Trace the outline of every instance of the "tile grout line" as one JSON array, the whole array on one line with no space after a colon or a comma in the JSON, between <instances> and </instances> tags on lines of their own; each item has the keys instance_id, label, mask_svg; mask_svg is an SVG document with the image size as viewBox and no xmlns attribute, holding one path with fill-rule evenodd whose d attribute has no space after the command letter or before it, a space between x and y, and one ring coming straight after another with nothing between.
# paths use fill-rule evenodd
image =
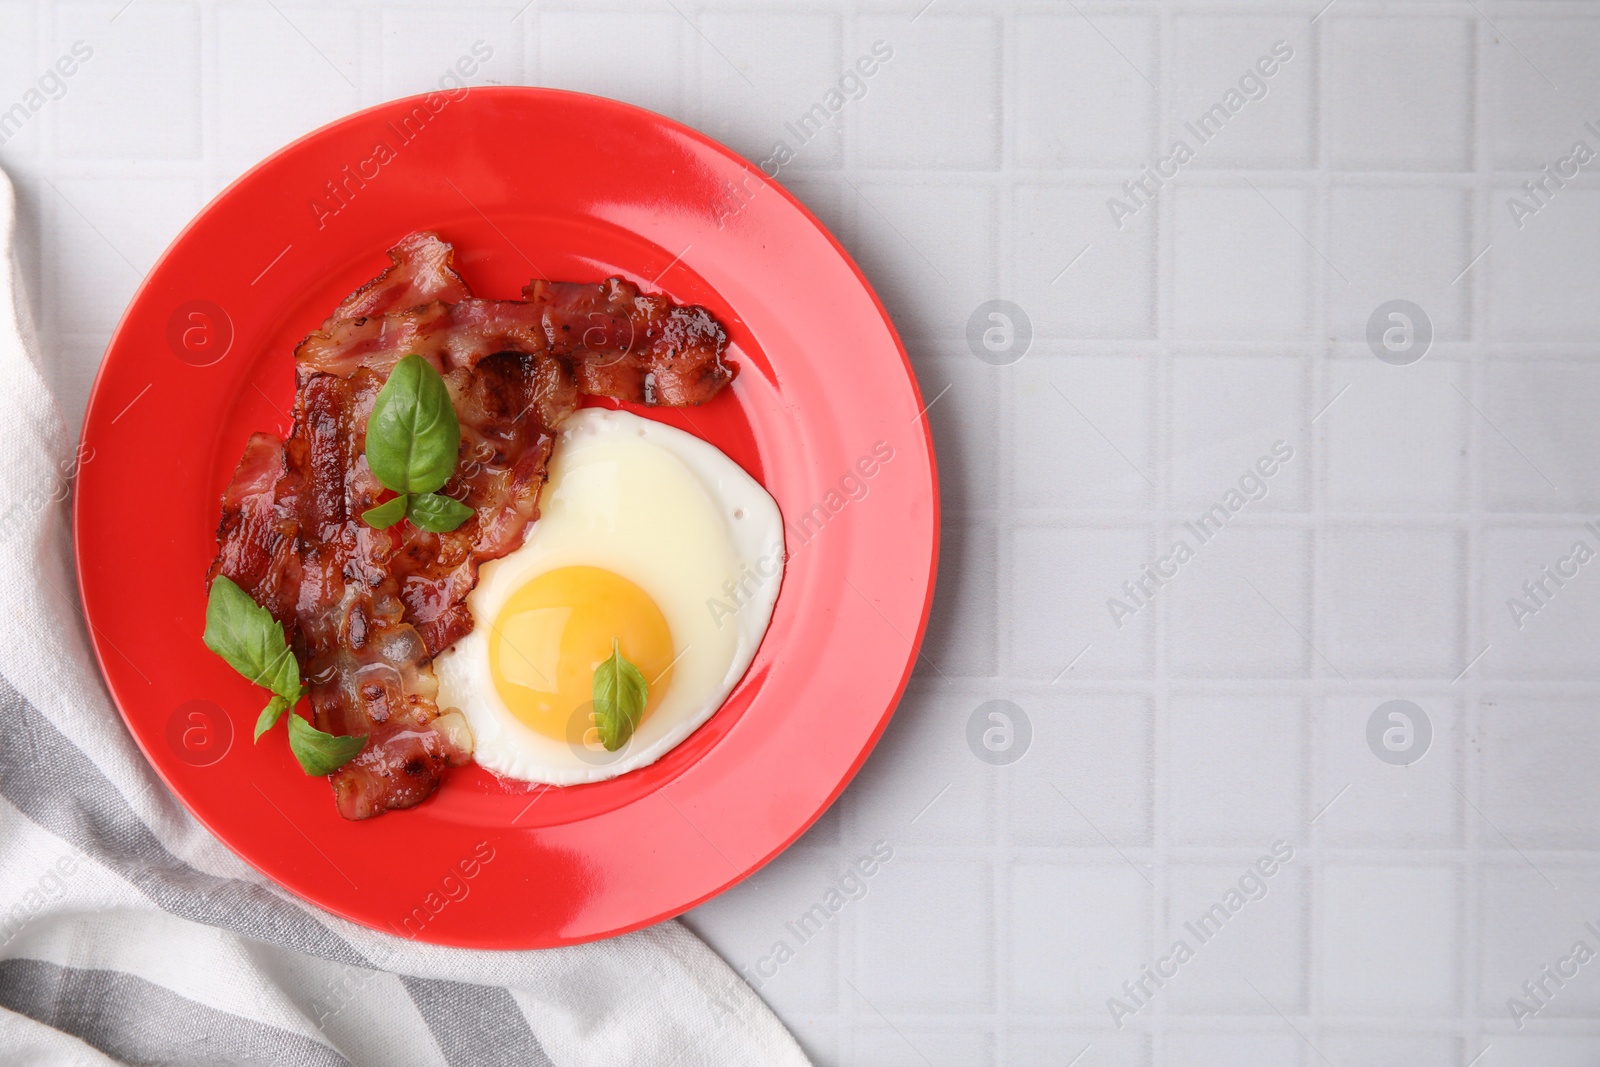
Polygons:
<instances>
[{"instance_id":1,"label":"tile grout line","mask_svg":"<svg viewBox=\"0 0 1600 1067\"><path fill-rule=\"evenodd\" d=\"M1010 950L1015 921L1012 908L1015 879L1010 818L1014 776L1005 773L986 776L996 787L987 797L1000 848L990 872L994 943L991 955L992 1009L995 1013L994 1054L996 1063L1013 1063L1011 1037L1013 1009L1008 979L1013 967ZM999 175L994 194L993 208L997 213L995 252L997 260L991 267L992 291L1006 298L1018 288L1014 265L1017 236L1015 184L1014 180L1018 83L1014 75L1017 25L1014 11L998 16L999 53L995 56L1001 112ZM1027 355L1012 365L997 368L992 376L997 417L1009 432L995 435L995 440L1012 440L1017 426L1017 389ZM1016 447L1001 450L996 481L1002 515L1015 519ZM999 580L993 592L996 624L995 671L1009 654L1009 626L999 626L1000 588ZM1002 538L998 529L994 532L997 550L1010 556L1010 536ZM1033 722L1033 744L1047 718L1036 709ZM1011 700L1008 671L1000 687Z\"/></svg>"},{"instance_id":2,"label":"tile grout line","mask_svg":"<svg viewBox=\"0 0 1600 1067\"><path fill-rule=\"evenodd\" d=\"M1161 354L1148 371L1156 383L1153 393L1156 411L1154 455L1158 457L1157 483L1149 495L1158 517L1145 536L1152 546L1175 524L1173 493L1176 370L1171 343L1174 331L1175 285L1174 273L1177 201L1182 189L1175 186L1168 196L1157 198L1151 249L1158 275L1152 298L1156 317L1154 333ZM1173 628L1172 597L1161 597L1153 614L1153 688L1144 698L1151 709L1151 788L1148 830L1155 856L1152 898L1148 911L1151 923L1145 949L1155 958L1168 922L1173 888L1169 848L1171 831L1170 776L1161 773L1171 760L1170 729L1169 641ZM1155 24L1158 83L1155 94L1157 149L1172 142L1176 50L1171 5L1162 5ZM1166 998L1157 998L1153 1014L1149 1054L1153 1063L1160 1062L1167 1043L1169 1020Z\"/></svg>"},{"instance_id":3,"label":"tile grout line","mask_svg":"<svg viewBox=\"0 0 1600 1067\"><path fill-rule=\"evenodd\" d=\"M1451 798L1460 820L1457 829L1469 860L1455 869L1459 902L1457 920L1462 956L1457 973L1463 1062L1478 1054L1483 1034L1483 1020L1478 1017L1477 1002L1484 971L1481 925L1483 879L1478 828L1457 798ZM1483 614L1484 480L1484 420L1466 416L1466 579L1463 655L1470 655L1486 637ZM1494 148L1487 130L1485 61L1491 44L1479 19L1471 20L1473 64L1473 147L1474 177L1468 231L1484 243L1492 239L1490 157ZM1451 701L1454 725L1450 736L1459 749L1457 772L1465 772L1463 783L1469 796L1481 796L1479 777L1469 738L1478 735L1481 669L1466 676L1461 697ZM1476 343L1484 337L1488 321L1483 307L1488 291L1479 272L1462 279L1468 286L1469 337ZM1461 374L1481 406L1487 406L1487 361L1474 343ZM1469 250L1478 243L1469 239Z\"/></svg>"},{"instance_id":4,"label":"tile grout line","mask_svg":"<svg viewBox=\"0 0 1600 1067\"><path fill-rule=\"evenodd\" d=\"M1465 193L1475 190L1478 176L1471 169L1390 171L1344 169L1330 166L1325 169L1329 179L1351 188L1378 189L1401 188L1419 192L1451 187ZM1181 183L1192 188L1211 189L1231 188L1241 175L1269 188L1308 179L1315 166L1296 168L1255 166L1219 167L1191 166L1182 171ZM984 188L996 178L993 169L878 164L858 167L853 173L873 181L909 185L934 175L956 188ZM1026 165L1018 163L1013 168L1013 179L1024 185L1058 185L1075 189L1102 189L1130 176L1126 168L1077 168L1069 166ZM61 159L63 177L120 176L121 161L112 157L74 156ZM803 155L782 169L800 179L824 179L839 172L838 165L813 162ZM165 157L139 161L140 172L156 178L185 171L194 161ZM1504 181L1527 178L1527 166L1491 168L1487 177ZM243 167L256 161L254 151L248 156L229 157L231 163ZM1116 337L1090 338L1097 343L1115 343ZM1063 263L1069 260L1075 249L1064 247ZM517 84L537 84L531 74ZM1501 339L1502 344L1521 344L1520 339ZM535 18L537 10L530 10L521 21ZM841 117L841 129L849 117ZM1289 345L1292 341L1271 342Z\"/></svg>"},{"instance_id":5,"label":"tile grout line","mask_svg":"<svg viewBox=\"0 0 1600 1067\"><path fill-rule=\"evenodd\" d=\"M1326 567L1328 553L1326 517L1327 449L1318 446L1330 431L1307 421L1306 445L1310 474L1308 493L1312 519L1309 534L1311 600L1308 625L1317 647L1327 647L1332 634L1328 622L1329 580ZM1329 179L1330 127L1327 117L1330 92L1327 76L1327 23L1319 19L1309 26L1307 47L1313 64L1312 109L1312 164L1317 182L1318 239L1323 247L1329 247L1332 184ZM1313 857L1305 880L1306 905L1304 1002L1313 1044L1320 1043L1324 1005L1321 970L1324 951L1319 905L1326 899L1324 867L1317 849L1326 831L1309 824L1306 843ZM1330 288L1335 282L1324 261L1311 262L1319 280L1314 290L1314 334L1317 344L1308 381L1319 412L1334 389L1328 355ZM1318 698L1308 702L1317 721L1327 707L1326 695L1335 683L1319 657L1307 651L1310 676L1320 683ZM1316 734L1308 729L1307 740Z\"/></svg>"}]
</instances>

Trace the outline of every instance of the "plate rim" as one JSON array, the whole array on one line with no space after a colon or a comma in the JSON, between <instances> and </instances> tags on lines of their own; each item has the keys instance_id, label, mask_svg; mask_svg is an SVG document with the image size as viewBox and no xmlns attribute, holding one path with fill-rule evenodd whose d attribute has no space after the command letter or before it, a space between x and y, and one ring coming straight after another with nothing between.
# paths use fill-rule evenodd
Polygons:
<instances>
[{"instance_id":1,"label":"plate rim","mask_svg":"<svg viewBox=\"0 0 1600 1067\"><path fill-rule=\"evenodd\" d=\"M873 753L905 696L929 626L937 583L942 539L942 503L934 438L923 393L903 339L876 289L836 235L795 195L738 152L692 126L648 108L608 97L567 89L522 85L484 85L468 87L454 104L476 96L560 101L571 98L618 113L628 113L686 138L743 169L764 188L781 196L828 244L870 302L893 343L918 413L916 420L927 459L929 564L923 600L898 681L865 741L835 785L795 831L766 852L688 903L606 930L568 938L556 938L536 946L489 944L421 933L413 940L452 947L521 949L581 944L617 937L682 915L756 874L813 827L837 801ZM203 219L257 174L312 141L347 125L403 104L420 105L442 89L388 99L342 115L288 141L241 172L214 195L178 230L145 274L123 308L101 354L84 409L77 441L80 455L97 426L92 417L103 403L109 355L124 341L135 308L149 296L158 274ZM80 533L84 520L82 479L73 479L70 524L74 581L96 667L111 703L148 765L189 815L230 852L266 880L304 904L373 931L395 935L395 930L306 895L281 881L238 848L200 812L151 755L110 678L105 640L93 623L85 587L85 563Z\"/></svg>"}]
</instances>

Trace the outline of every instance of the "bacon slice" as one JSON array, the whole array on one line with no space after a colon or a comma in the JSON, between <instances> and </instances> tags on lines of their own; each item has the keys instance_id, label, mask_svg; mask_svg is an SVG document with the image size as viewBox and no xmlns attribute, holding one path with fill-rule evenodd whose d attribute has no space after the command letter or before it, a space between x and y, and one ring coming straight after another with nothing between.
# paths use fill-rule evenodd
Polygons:
<instances>
[{"instance_id":1,"label":"bacon slice","mask_svg":"<svg viewBox=\"0 0 1600 1067\"><path fill-rule=\"evenodd\" d=\"M384 314L334 319L306 338L296 352L301 373L349 374L360 366L387 374L397 360L412 352L425 356L441 371L472 366L489 354L507 351L558 357L570 365L580 391L649 405L680 406L704 403L733 379L737 368L722 360L727 341L723 328L703 307L675 305L664 297L640 293L632 284L615 277L599 284L534 281L524 291L526 301L441 300Z\"/></svg>"},{"instance_id":2,"label":"bacon slice","mask_svg":"<svg viewBox=\"0 0 1600 1067\"><path fill-rule=\"evenodd\" d=\"M392 261L391 267L347 297L334 312L328 322L379 315L436 301L458 301L472 297L472 291L453 269L454 249L432 232L418 231L402 239L388 253Z\"/></svg>"},{"instance_id":3,"label":"bacon slice","mask_svg":"<svg viewBox=\"0 0 1600 1067\"><path fill-rule=\"evenodd\" d=\"M554 352L571 361L580 392L653 405L686 406L704 403L734 379L737 368L722 361L727 339L723 328L707 310L698 306L678 306L660 295L641 294L636 286L617 277L595 285L564 282L534 281L523 290L524 299L539 310Z\"/></svg>"},{"instance_id":4,"label":"bacon slice","mask_svg":"<svg viewBox=\"0 0 1600 1067\"><path fill-rule=\"evenodd\" d=\"M227 574L283 623L307 679L314 723L328 733L369 736L361 754L330 776L339 813L355 820L414 805L430 795L447 769L469 759L473 740L459 711L439 709L432 659L473 628L465 600L476 584L479 564L514 551L534 520L556 431L584 392L657 405L701 404L732 380L738 368L722 361L727 335L705 308L680 306L614 278L598 284L534 281L521 302L477 299L453 268L453 248L432 233L418 232L390 249L391 267L352 294L296 350L298 392L294 428L287 440L254 434L225 493L213 574ZM475 513L455 531L435 535L405 522L380 531L359 522L359 515L388 495L365 463L365 428L374 400L396 361L410 351L424 355L443 373L462 427L461 460L444 492L470 505Z\"/></svg>"},{"instance_id":5,"label":"bacon slice","mask_svg":"<svg viewBox=\"0 0 1600 1067\"><path fill-rule=\"evenodd\" d=\"M281 621L292 620L299 587L297 477L287 470L284 443L272 434L256 433L248 440L245 452L222 499L223 513L217 536L219 550L207 580L223 572Z\"/></svg>"}]
</instances>

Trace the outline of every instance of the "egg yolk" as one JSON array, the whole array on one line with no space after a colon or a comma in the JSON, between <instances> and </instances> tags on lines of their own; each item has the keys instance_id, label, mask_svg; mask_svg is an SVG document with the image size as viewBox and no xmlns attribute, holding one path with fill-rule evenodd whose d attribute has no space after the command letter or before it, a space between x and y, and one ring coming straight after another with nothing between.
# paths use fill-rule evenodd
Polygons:
<instances>
[{"instance_id":1,"label":"egg yolk","mask_svg":"<svg viewBox=\"0 0 1600 1067\"><path fill-rule=\"evenodd\" d=\"M674 652L670 630L658 606L639 586L609 570L588 566L570 566L548 571L531 579L509 597L492 622L488 661L496 691L508 709L528 727L552 739L574 741L593 736L589 715L594 671L612 655L615 640L623 657L638 668L648 685L646 716L658 705L670 682Z\"/></svg>"}]
</instances>

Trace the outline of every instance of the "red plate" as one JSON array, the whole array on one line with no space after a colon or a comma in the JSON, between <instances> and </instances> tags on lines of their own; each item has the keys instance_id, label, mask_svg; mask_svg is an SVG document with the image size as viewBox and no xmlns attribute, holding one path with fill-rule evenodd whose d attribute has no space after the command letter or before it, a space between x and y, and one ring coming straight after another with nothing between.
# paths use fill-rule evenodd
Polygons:
<instances>
[{"instance_id":1,"label":"red plate","mask_svg":"<svg viewBox=\"0 0 1600 1067\"><path fill-rule=\"evenodd\" d=\"M230 186L182 233L145 280L113 337L87 410L74 516L80 587L102 672L132 733L165 782L217 837L276 882L344 918L429 942L499 949L561 945L622 933L680 913L749 875L802 833L841 791L883 730L909 675L930 605L939 515L930 434L905 353L883 308L845 251L796 200L730 151L680 124L614 101L543 89L494 87L392 102L346 118L287 147ZM264 696L203 647L204 576L214 553L220 494L252 430L288 430L293 347L340 299L387 264L384 249L417 228L435 229L456 245L459 269L482 296L510 298L532 277L585 280L616 274L712 310L728 328L741 374L732 389L700 409L642 412L710 439L761 481L783 509L791 556L773 621L748 675L710 722L655 765L602 784L539 791L467 766L420 807L355 824L337 817L327 781L300 773L279 730L253 746L249 734Z\"/></svg>"}]
</instances>

